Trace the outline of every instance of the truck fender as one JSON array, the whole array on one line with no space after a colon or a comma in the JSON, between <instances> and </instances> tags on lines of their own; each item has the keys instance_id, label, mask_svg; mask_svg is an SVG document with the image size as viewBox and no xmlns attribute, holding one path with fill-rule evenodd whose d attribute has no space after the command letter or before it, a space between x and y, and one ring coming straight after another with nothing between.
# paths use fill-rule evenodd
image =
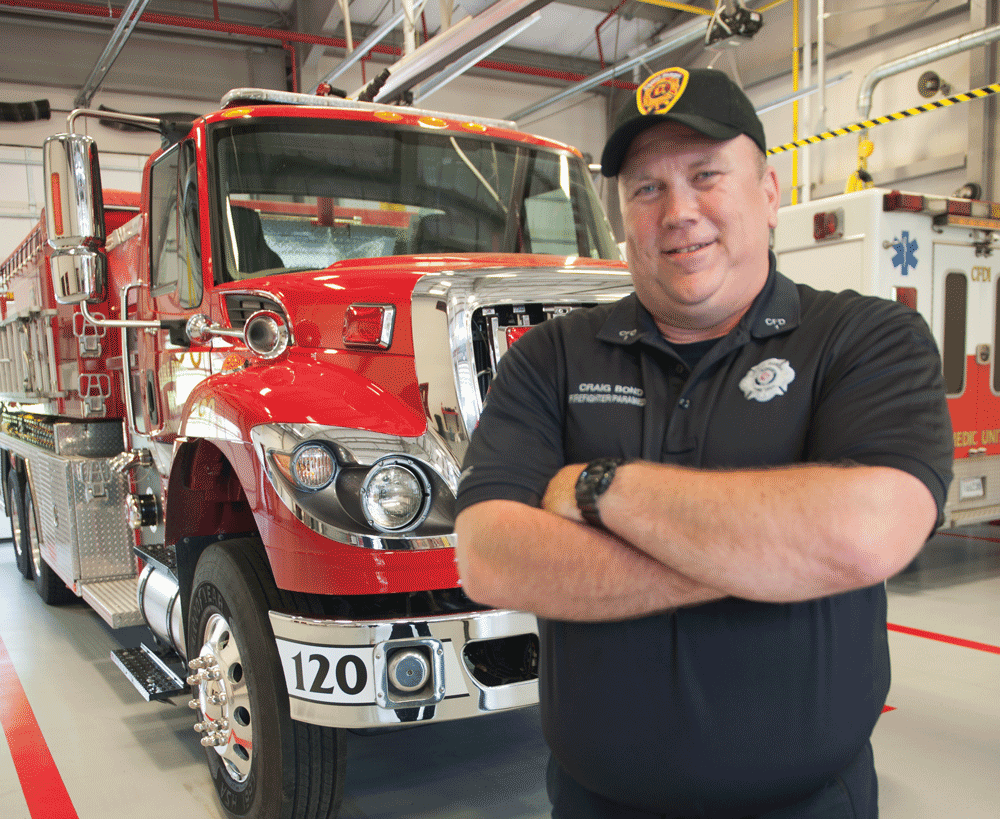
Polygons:
<instances>
[{"instance_id":1,"label":"truck fender","mask_svg":"<svg viewBox=\"0 0 1000 819\"><path fill-rule=\"evenodd\" d=\"M250 428L262 423L300 422L304 416L310 416L314 423L412 437L420 436L427 428L416 382L395 393L352 370L315 360L310 355L300 354L275 365L249 366L233 372L213 374L197 385L186 401L180 422L180 436L188 438L216 439L232 443L250 444ZM314 404L313 411L302 405L306 402Z\"/></svg>"},{"instance_id":2,"label":"truck fender","mask_svg":"<svg viewBox=\"0 0 1000 819\"><path fill-rule=\"evenodd\" d=\"M228 539L257 535L255 522L243 487L230 461L220 449L208 441L195 440L177 443L167 486L164 529L166 543L174 543L176 559L176 574L180 588L183 619L186 623L194 574L200 555L209 545Z\"/></svg>"}]
</instances>

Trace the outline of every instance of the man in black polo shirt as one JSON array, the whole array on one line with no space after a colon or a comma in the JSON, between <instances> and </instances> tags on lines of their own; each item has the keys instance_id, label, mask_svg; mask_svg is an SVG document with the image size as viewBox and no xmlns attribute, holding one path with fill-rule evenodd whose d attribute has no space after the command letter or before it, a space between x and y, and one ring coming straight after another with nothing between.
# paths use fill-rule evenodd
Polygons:
<instances>
[{"instance_id":1,"label":"man in black polo shirt","mask_svg":"<svg viewBox=\"0 0 1000 819\"><path fill-rule=\"evenodd\" d=\"M796 285L778 273L768 244L779 202L777 175L766 163L763 128L744 94L719 71L673 68L650 76L621 115L602 157L604 175L617 177L635 294L613 305L577 311L534 328L503 357L469 451L459 491L459 562L466 591L481 603L533 611L540 616L542 722L552 753L548 781L555 819L639 818L694 819L872 819L879 812L870 737L890 685L884 580L907 565L939 522L951 474L952 439L937 348L920 314L892 302Z\"/></svg>"}]
</instances>

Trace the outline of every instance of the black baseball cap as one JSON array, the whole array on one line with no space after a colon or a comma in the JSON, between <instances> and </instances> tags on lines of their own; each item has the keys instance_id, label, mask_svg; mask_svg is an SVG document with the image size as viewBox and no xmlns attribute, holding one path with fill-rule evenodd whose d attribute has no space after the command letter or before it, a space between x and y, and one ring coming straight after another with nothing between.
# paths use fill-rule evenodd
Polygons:
<instances>
[{"instance_id":1,"label":"black baseball cap","mask_svg":"<svg viewBox=\"0 0 1000 819\"><path fill-rule=\"evenodd\" d=\"M661 122L670 121L678 122L712 139L727 140L746 133L766 154L764 129L750 101L744 93L724 72L714 69L686 69L674 67L654 73L643 82L617 116L614 131L606 143L602 156L602 174L606 177L618 176L629 146L636 136L644 130Z\"/></svg>"}]
</instances>

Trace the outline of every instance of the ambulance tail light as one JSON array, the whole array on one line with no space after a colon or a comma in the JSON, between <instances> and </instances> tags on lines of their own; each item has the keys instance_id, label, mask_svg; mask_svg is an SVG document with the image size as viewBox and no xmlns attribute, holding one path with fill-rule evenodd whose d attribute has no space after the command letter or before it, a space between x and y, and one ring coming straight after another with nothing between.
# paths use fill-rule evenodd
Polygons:
<instances>
[{"instance_id":1,"label":"ambulance tail light","mask_svg":"<svg viewBox=\"0 0 1000 819\"><path fill-rule=\"evenodd\" d=\"M978 200L925 196L894 191L884 195L883 204L883 211L923 212L931 216L935 226L955 225L982 230L1000 230L1000 203Z\"/></svg>"},{"instance_id":2,"label":"ambulance tail light","mask_svg":"<svg viewBox=\"0 0 1000 819\"><path fill-rule=\"evenodd\" d=\"M920 212L924 209L924 197L920 195L903 193L899 191L892 191L884 195L883 204L883 209L886 212L899 211Z\"/></svg>"},{"instance_id":3,"label":"ambulance tail light","mask_svg":"<svg viewBox=\"0 0 1000 819\"><path fill-rule=\"evenodd\" d=\"M813 218L813 234L816 241L841 238L843 234L844 211L841 207L831 211L825 211L817 212Z\"/></svg>"},{"instance_id":4,"label":"ambulance tail light","mask_svg":"<svg viewBox=\"0 0 1000 819\"><path fill-rule=\"evenodd\" d=\"M394 329L395 309L394 305L362 304L351 304L345 312L343 334L344 346L384 350L390 347Z\"/></svg>"},{"instance_id":5,"label":"ambulance tail light","mask_svg":"<svg viewBox=\"0 0 1000 819\"><path fill-rule=\"evenodd\" d=\"M917 310L917 289L914 287L892 287L894 300L909 307L914 310Z\"/></svg>"}]
</instances>

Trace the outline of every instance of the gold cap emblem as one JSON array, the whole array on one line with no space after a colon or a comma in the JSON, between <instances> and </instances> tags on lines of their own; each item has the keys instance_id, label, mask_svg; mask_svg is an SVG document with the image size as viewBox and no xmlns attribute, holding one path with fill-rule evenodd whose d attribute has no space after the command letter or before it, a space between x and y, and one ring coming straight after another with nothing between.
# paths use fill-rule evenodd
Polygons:
<instances>
[{"instance_id":1,"label":"gold cap emblem","mask_svg":"<svg viewBox=\"0 0 1000 819\"><path fill-rule=\"evenodd\" d=\"M636 92L636 104L641 115L666 113L682 95L687 85L689 74L685 69L675 67L656 72L646 79L638 88Z\"/></svg>"}]
</instances>

